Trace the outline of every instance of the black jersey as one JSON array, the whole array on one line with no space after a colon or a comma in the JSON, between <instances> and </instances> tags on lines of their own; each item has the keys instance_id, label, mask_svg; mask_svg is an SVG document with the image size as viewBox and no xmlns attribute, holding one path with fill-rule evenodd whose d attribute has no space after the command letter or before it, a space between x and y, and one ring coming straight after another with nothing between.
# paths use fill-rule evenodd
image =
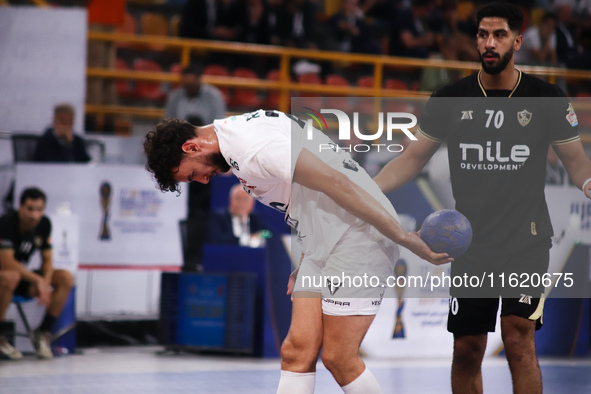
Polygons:
<instances>
[{"instance_id":1,"label":"black jersey","mask_svg":"<svg viewBox=\"0 0 591 394\"><path fill-rule=\"evenodd\" d=\"M501 257L524 252L538 243L548 245L548 240L553 234L544 194L546 161L549 144L561 144L570 142L578 139L577 120L572 106L564 94L558 87L520 72L519 79L514 90L485 91L480 83L479 74L474 74L434 93L427 103L421 121L419 131L426 137L435 141L447 143L453 193L457 209L469 219L473 228L473 241L469 250L471 254Z\"/></svg>"},{"instance_id":2,"label":"black jersey","mask_svg":"<svg viewBox=\"0 0 591 394\"><path fill-rule=\"evenodd\" d=\"M23 233L20 232L19 216L17 211L11 211L0 217L0 249L14 249L15 259L27 266L30 256L34 253L36 249L44 250L51 249L50 237L51 229L51 221L44 215L41 220L33 232Z\"/></svg>"}]
</instances>

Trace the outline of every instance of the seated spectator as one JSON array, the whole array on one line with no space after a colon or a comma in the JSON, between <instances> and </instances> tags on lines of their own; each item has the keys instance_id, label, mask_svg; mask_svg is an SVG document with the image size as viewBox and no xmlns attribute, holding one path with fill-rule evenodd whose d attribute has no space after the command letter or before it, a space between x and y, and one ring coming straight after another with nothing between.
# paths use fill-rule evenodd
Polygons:
<instances>
[{"instance_id":1,"label":"seated spectator","mask_svg":"<svg viewBox=\"0 0 591 394\"><path fill-rule=\"evenodd\" d=\"M244 190L241 184L236 184L231 189L229 195L229 208L220 212L215 212L211 214L209 222L208 242L218 244L237 245L251 247L258 247L263 245L265 236L268 232L265 228L260 217L252 212L255 202L253 198Z\"/></svg>"},{"instance_id":2,"label":"seated spectator","mask_svg":"<svg viewBox=\"0 0 591 394\"><path fill-rule=\"evenodd\" d=\"M242 21L241 31L239 39L240 42L259 44L270 44L270 31L268 23L267 12L265 5L262 0L245 0L246 3L245 16Z\"/></svg>"},{"instance_id":3,"label":"seated spectator","mask_svg":"<svg viewBox=\"0 0 591 394\"><path fill-rule=\"evenodd\" d=\"M515 64L521 64L548 66L556 66L558 63L556 49L556 24L557 18L555 14L549 13L545 13L540 21L538 26L530 26L523 34L523 41L520 50L515 52Z\"/></svg>"},{"instance_id":4,"label":"seated spectator","mask_svg":"<svg viewBox=\"0 0 591 394\"><path fill-rule=\"evenodd\" d=\"M358 0L342 0L342 5L340 11L333 15L327 22L329 31L335 43L335 50L344 52L363 53L377 54L381 53L380 46L374 38L370 29L363 19L363 15L358 5Z\"/></svg>"},{"instance_id":5,"label":"seated spectator","mask_svg":"<svg viewBox=\"0 0 591 394\"><path fill-rule=\"evenodd\" d=\"M86 150L84 140L73 132L73 128L75 113L74 107L69 104L59 104L54 109L53 127L48 128L38 140L34 156L34 160L38 162L80 162L84 163L90 161L90 157Z\"/></svg>"},{"instance_id":6,"label":"seated spectator","mask_svg":"<svg viewBox=\"0 0 591 394\"><path fill-rule=\"evenodd\" d=\"M577 33L577 27L572 14L572 9L570 5L557 3L556 6L557 24L556 29L556 48L558 61L570 68L581 69L587 69L591 68L591 52L582 46L579 40L580 38Z\"/></svg>"},{"instance_id":7,"label":"seated spectator","mask_svg":"<svg viewBox=\"0 0 591 394\"><path fill-rule=\"evenodd\" d=\"M432 53L436 51L437 35L441 35L441 22L433 18L433 13L435 9L435 0L413 0L411 7L401 10L397 15L397 23L395 23L391 33L389 54L393 56L399 56L421 58L428 58Z\"/></svg>"},{"instance_id":8,"label":"seated spectator","mask_svg":"<svg viewBox=\"0 0 591 394\"><path fill-rule=\"evenodd\" d=\"M221 91L212 85L202 83L201 78L202 70L196 66L190 66L182 70L181 75L181 87L173 91L169 94L165 108L165 116L168 118L177 118L185 120L194 119L198 119L205 124L212 123L214 119L224 118L226 115L226 105Z\"/></svg>"},{"instance_id":9,"label":"seated spectator","mask_svg":"<svg viewBox=\"0 0 591 394\"><path fill-rule=\"evenodd\" d=\"M15 360L22 358L22 353L10 345L3 333L6 329L5 314L14 295L38 298L38 304L48 307L41 325L34 332L33 338L38 357L42 359L49 359L53 358L51 346L51 333L55 322L61 313L74 283L74 277L69 271L61 269L54 270L52 264L52 253L50 237L51 229L51 222L44 214L46 203L46 196L42 191L36 188L28 188L21 193L20 204L18 211L11 211L0 217L0 357ZM32 271L27 268L30 257L39 248L42 262L40 270Z\"/></svg>"},{"instance_id":10,"label":"seated spectator","mask_svg":"<svg viewBox=\"0 0 591 394\"><path fill-rule=\"evenodd\" d=\"M442 15L442 27L441 34L436 36L438 47L444 59L449 60L472 61L480 61L480 57L476 47L476 40L477 28L472 18L465 21L459 21L456 1L444 1L441 7Z\"/></svg>"},{"instance_id":11,"label":"seated spectator","mask_svg":"<svg viewBox=\"0 0 591 394\"><path fill-rule=\"evenodd\" d=\"M286 19L281 23L284 23L285 31L283 35L283 45L291 47L313 49L318 49L320 38L317 32L318 26L316 4L310 0L286 0L286 10L287 8Z\"/></svg>"},{"instance_id":12,"label":"seated spectator","mask_svg":"<svg viewBox=\"0 0 591 394\"><path fill-rule=\"evenodd\" d=\"M239 38L241 20L244 13L242 3L229 0L188 0L186 3L182 13L179 34L181 37L190 38L222 40L235 40Z\"/></svg>"}]
</instances>

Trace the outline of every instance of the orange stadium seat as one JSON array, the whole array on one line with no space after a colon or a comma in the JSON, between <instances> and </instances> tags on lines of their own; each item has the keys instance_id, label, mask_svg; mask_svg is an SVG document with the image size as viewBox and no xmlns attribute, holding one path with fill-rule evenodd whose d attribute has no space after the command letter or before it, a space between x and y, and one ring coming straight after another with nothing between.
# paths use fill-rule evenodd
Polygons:
<instances>
[{"instance_id":1,"label":"orange stadium seat","mask_svg":"<svg viewBox=\"0 0 591 394\"><path fill-rule=\"evenodd\" d=\"M362 97L358 103L357 108L361 113L366 114L370 114L376 111L375 105L375 101L370 97ZM374 76L369 75L367 76L362 76L358 78L356 84L358 87L369 88L374 88Z\"/></svg>"},{"instance_id":2,"label":"orange stadium seat","mask_svg":"<svg viewBox=\"0 0 591 394\"><path fill-rule=\"evenodd\" d=\"M264 108L271 109L278 109L280 102L280 90L268 90L265 102L263 103ZM280 70L271 70L266 74L266 79L272 81L280 81Z\"/></svg>"},{"instance_id":3,"label":"orange stadium seat","mask_svg":"<svg viewBox=\"0 0 591 394\"><path fill-rule=\"evenodd\" d=\"M176 74L179 76L179 80L180 80L180 76L183 69L184 68L182 64L178 63L175 63L170 66L169 72ZM175 89L179 87L179 82L177 82L171 84L171 89Z\"/></svg>"},{"instance_id":4,"label":"orange stadium seat","mask_svg":"<svg viewBox=\"0 0 591 394\"><path fill-rule=\"evenodd\" d=\"M135 84L135 90L137 97L145 99L163 101L166 97L166 95L162 88L162 82L143 81L139 80ZM157 63L151 60L139 58L135 60L133 64L133 69L137 71L154 72L163 72L162 67Z\"/></svg>"},{"instance_id":5,"label":"orange stadium seat","mask_svg":"<svg viewBox=\"0 0 591 394\"><path fill-rule=\"evenodd\" d=\"M259 107L262 103L261 99L259 98L257 90L253 88L234 88L233 94L231 99L229 105L235 107L254 109ZM233 71L232 76L237 78L258 79L258 75L252 70L245 68L238 68Z\"/></svg>"},{"instance_id":6,"label":"orange stadium seat","mask_svg":"<svg viewBox=\"0 0 591 394\"><path fill-rule=\"evenodd\" d=\"M306 106L310 107L314 109L318 109L322 107L322 96L318 93L312 92L300 91L298 96L305 98L300 101L300 103ZM303 84L321 85L322 83L320 76L317 74L308 73L310 74L302 74L298 75L297 80L298 83Z\"/></svg>"},{"instance_id":7,"label":"orange stadium seat","mask_svg":"<svg viewBox=\"0 0 591 394\"><path fill-rule=\"evenodd\" d=\"M324 105L328 108L333 108L341 110L348 113L354 109L351 103L351 97L344 97L344 93L339 95L328 95ZM325 77L325 84L333 86L341 86L350 87L350 84L348 80L342 76L338 74L330 74Z\"/></svg>"},{"instance_id":8,"label":"orange stadium seat","mask_svg":"<svg viewBox=\"0 0 591 394\"><path fill-rule=\"evenodd\" d=\"M389 99L385 101L384 106L384 111L389 112L412 112L413 106L401 97ZM384 86L386 89L401 90L409 90L408 84L400 79L393 78L389 78L384 81Z\"/></svg>"},{"instance_id":9,"label":"orange stadium seat","mask_svg":"<svg viewBox=\"0 0 591 394\"><path fill-rule=\"evenodd\" d=\"M134 94L130 84L129 80L123 79L118 79L115 83L116 94L120 98L130 98L134 96ZM120 70L129 70L128 64L122 58L117 58L115 64L115 69Z\"/></svg>"},{"instance_id":10,"label":"orange stadium seat","mask_svg":"<svg viewBox=\"0 0 591 394\"><path fill-rule=\"evenodd\" d=\"M222 76L226 77L230 76L229 70L224 66L216 64L211 64L204 67L202 75L215 76ZM224 97L224 101L228 104L230 99L229 89L226 87L218 87L222 93Z\"/></svg>"}]
</instances>

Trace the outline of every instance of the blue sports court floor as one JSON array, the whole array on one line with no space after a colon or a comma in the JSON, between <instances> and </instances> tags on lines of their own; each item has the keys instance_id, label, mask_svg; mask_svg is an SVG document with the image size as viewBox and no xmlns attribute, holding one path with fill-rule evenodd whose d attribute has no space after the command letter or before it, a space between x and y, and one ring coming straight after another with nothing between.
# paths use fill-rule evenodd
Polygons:
<instances>
[{"instance_id":1,"label":"blue sports court floor","mask_svg":"<svg viewBox=\"0 0 591 394\"><path fill-rule=\"evenodd\" d=\"M199 355L184 353L158 355L159 347L136 347L114 348L85 349L81 355L70 355L47 361L38 360L32 355L25 355L24 359L16 362L0 361L0 394L120 394L225 393L258 394L265 393L274 393L279 377L279 360L223 356ZM365 359L366 363L380 382L385 393L407 394L428 393L449 393L450 359ZM547 359L540 359L544 382L544 394L568 394L591 393L591 358ZM486 394L505 394L511 392L510 376L505 358L486 358L482 369ZM327 394L342 392L324 367L319 363L317 376L316 393Z\"/></svg>"}]
</instances>

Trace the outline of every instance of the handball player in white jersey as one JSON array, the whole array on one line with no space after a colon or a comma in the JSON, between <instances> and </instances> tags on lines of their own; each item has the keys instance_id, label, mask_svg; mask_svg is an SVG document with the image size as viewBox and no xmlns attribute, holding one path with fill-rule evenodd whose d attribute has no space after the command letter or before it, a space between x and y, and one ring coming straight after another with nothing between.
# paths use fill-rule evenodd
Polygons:
<instances>
[{"instance_id":1,"label":"handball player in white jersey","mask_svg":"<svg viewBox=\"0 0 591 394\"><path fill-rule=\"evenodd\" d=\"M398 245L404 246L422 258L436 265L452 261L447 254L434 253L415 233L407 233L398 222L395 210L376 184L356 162L318 130L312 130L311 139L303 122L290 115L275 111L258 110L254 112L218 120L204 127L195 127L185 121L174 119L165 120L146 136L144 146L147 158L147 166L163 191L180 191L177 183L194 181L206 183L217 174L231 170L249 194L262 203L282 212L288 224L297 231L303 249L300 267L289 277L288 292L293 298L291 327L281 349L282 371L277 393L314 393L315 369L321 346L323 363L346 393L382 393L379 384L358 355L360 344L379 308L387 277L392 274L398 255ZM346 283L327 282L325 287L302 280L305 276L318 278L343 275L351 277L375 277L379 281L367 286L350 286Z\"/></svg>"}]
</instances>

